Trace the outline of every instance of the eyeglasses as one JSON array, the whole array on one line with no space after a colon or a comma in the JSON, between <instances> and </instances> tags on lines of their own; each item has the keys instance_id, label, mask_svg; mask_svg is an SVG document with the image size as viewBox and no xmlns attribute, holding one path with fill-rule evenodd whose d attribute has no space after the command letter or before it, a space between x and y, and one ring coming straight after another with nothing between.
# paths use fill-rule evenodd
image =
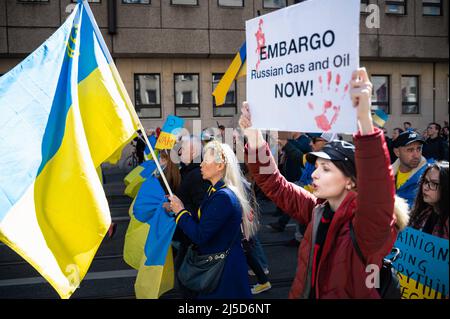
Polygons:
<instances>
[{"instance_id":1,"label":"eyeglasses","mask_svg":"<svg viewBox=\"0 0 450 319\"><path fill-rule=\"evenodd\" d=\"M431 181L426 178L425 178L423 183L423 187L425 187L433 191L436 191L438 189L439 185L439 183L436 183Z\"/></svg>"}]
</instances>

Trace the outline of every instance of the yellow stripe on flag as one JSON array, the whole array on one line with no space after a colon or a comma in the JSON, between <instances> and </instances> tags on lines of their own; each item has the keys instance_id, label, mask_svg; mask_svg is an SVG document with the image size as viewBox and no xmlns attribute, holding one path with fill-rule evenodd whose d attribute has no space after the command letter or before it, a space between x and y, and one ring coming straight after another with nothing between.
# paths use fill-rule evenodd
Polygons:
<instances>
[{"instance_id":1,"label":"yellow stripe on flag","mask_svg":"<svg viewBox=\"0 0 450 319\"><path fill-rule=\"evenodd\" d=\"M224 104L228 90L235 79L238 73L241 68L242 62L238 52L234 58L231 64L225 73L212 94L215 98L216 105L219 106Z\"/></svg>"},{"instance_id":2,"label":"yellow stripe on flag","mask_svg":"<svg viewBox=\"0 0 450 319\"><path fill-rule=\"evenodd\" d=\"M157 299L164 293L170 290L174 287L174 270L172 250L171 245L169 247L164 266L145 266L144 264L146 257L142 257L141 265L139 269L135 284L135 293L137 299Z\"/></svg>"}]
</instances>

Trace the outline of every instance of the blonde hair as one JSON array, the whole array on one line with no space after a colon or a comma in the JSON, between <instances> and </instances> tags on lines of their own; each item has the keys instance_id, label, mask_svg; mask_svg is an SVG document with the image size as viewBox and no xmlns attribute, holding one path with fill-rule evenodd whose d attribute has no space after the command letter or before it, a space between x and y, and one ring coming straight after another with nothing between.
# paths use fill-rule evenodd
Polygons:
<instances>
[{"instance_id":1,"label":"blonde hair","mask_svg":"<svg viewBox=\"0 0 450 319\"><path fill-rule=\"evenodd\" d=\"M238 199L242 209L242 221L241 225L245 238L248 239L256 235L258 227L258 219L257 212L253 210L250 204L249 193L245 190L250 188L250 184L244 177L240 169L238 161L231 147L227 144L221 143L217 141L212 141L204 146L204 152L212 151L215 158L215 163L224 163L225 167L225 173L223 179L226 186L235 194Z\"/></svg>"}]
</instances>

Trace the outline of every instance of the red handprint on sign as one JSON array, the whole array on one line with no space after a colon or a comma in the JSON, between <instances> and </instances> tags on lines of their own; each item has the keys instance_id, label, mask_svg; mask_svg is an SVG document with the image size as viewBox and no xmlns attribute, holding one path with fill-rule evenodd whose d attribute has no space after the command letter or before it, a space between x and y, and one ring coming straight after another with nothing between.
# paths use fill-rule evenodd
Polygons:
<instances>
[{"instance_id":1,"label":"red handprint on sign","mask_svg":"<svg viewBox=\"0 0 450 319\"><path fill-rule=\"evenodd\" d=\"M324 99L324 102L322 106L322 113L315 117L315 121L318 128L322 131L329 131L336 122L339 116L341 109L340 103L345 97L347 93L349 88L349 84L346 84L343 90L343 94L339 102L334 102L330 99ZM323 81L323 77L319 75L320 91L323 97L332 92L331 87L333 81L332 72L328 71L326 76L326 80L327 84L326 92L324 94ZM340 89L341 79L340 74L337 74L335 78L334 85L335 83L334 93L338 93ZM311 111L315 110L315 106L312 102L308 102L308 106ZM328 114L330 110L331 114L331 118L330 120Z\"/></svg>"},{"instance_id":2,"label":"red handprint on sign","mask_svg":"<svg viewBox=\"0 0 450 319\"><path fill-rule=\"evenodd\" d=\"M261 18L259 21L258 31L255 34L257 45L256 52L258 56L258 60L256 66L256 70L258 70L260 63L260 54L261 48L265 46L265 37L264 33L262 29L263 21Z\"/></svg>"}]
</instances>

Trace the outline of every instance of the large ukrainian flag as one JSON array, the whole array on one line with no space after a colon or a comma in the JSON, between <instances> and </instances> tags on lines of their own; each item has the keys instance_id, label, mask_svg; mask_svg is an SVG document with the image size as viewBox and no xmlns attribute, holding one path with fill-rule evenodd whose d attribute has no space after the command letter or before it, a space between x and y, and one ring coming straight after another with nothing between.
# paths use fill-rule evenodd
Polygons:
<instances>
[{"instance_id":1,"label":"large ukrainian flag","mask_svg":"<svg viewBox=\"0 0 450 319\"><path fill-rule=\"evenodd\" d=\"M53 286L62 298L69 298L85 275L111 221L107 200L95 169L131 139L137 128L138 120L87 3L78 3L74 11L62 26L34 52L12 70L0 78L0 239L24 258Z\"/></svg>"}]
</instances>

